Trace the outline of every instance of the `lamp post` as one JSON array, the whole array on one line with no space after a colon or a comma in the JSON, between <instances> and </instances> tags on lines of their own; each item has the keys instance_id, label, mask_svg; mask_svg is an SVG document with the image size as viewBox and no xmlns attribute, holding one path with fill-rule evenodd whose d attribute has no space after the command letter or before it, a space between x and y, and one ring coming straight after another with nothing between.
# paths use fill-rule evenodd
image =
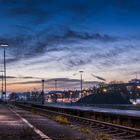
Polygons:
<instances>
[{"instance_id":1,"label":"lamp post","mask_svg":"<svg viewBox=\"0 0 140 140\"><path fill-rule=\"evenodd\" d=\"M5 103L6 101L6 94L7 90L6 81L6 52L5 47L9 47L8 46L7 44L1 44L0 46L3 47L4 51L3 54L4 52L4 90L3 94L5 94Z\"/></svg>"},{"instance_id":2,"label":"lamp post","mask_svg":"<svg viewBox=\"0 0 140 140\"><path fill-rule=\"evenodd\" d=\"M72 94L74 93L70 92L70 102L72 106Z\"/></svg>"},{"instance_id":3,"label":"lamp post","mask_svg":"<svg viewBox=\"0 0 140 140\"><path fill-rule=\"evenodd\" d=\"M55 80L55 91L57 91L57 80Z\"/></svg>"},{"instance_id":4,"label":"lamp post","mask_svg":"<svg viewBox=\"0 0 140 140\"><path fill-rule=\"evenodd\" d=\"M5 71L0 71L2 73L1 78L1 82L2 80L1 84L2 88L1 86L1 98L3 101L3 72Z\"/></svg>"},{"instance_id":5,"label":"lamp post","mask_svg":"<svg viewBox=\"0 0 140 140\"><path fill-rule=\"evenodd\" d=\"M82 94L82 90L83 82L82 75L84 71L79 71L81 74L81 79L80 83L81 87L81 91L79 97L80 99Z\"/></svg>"},{"instance_id":6,"label":"lamp post","mask_svg":"<svg viewBox=\"0 0 140 140\"><path fill-rule=\"evenodd\" d=\"M42 80L42 104L46 103L45 102L44 97L44 84L45 80L43 78Z\"/></svg>"}]
</instances>

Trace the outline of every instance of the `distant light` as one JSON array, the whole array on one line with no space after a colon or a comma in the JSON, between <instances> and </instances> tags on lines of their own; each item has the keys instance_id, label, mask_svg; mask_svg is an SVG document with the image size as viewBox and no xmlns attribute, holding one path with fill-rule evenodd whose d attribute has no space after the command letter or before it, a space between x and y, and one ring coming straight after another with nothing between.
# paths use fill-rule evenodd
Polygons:
<instances>
[{"instance_id":1,"label":"distant light","mask_svg":"<svg viewBox=\"0 0 140 140\"><path fill-rule=\"evenodd\" d=\"M139 89L140 89L140 85L136 87L138 88Z\"/></svg>"},{"instance_id":2,"label":"distant light","mask_svg":"<svg viewBox=\"0 0 140 140\"><path fill-rule=\"evenodd\" d=\"M135 101L132 102L133 105L137 105L137 102Z\"/></svg>"},{"instance_id":3,"label":"distant light","mask_svg":"<svg viewBox=\"0 0 140 140\"><path fill-rule=\"evenodd\" d=\"M103 92L107 92L107 88L106 90L104 87Z\"/></svg>"}]
</instances>

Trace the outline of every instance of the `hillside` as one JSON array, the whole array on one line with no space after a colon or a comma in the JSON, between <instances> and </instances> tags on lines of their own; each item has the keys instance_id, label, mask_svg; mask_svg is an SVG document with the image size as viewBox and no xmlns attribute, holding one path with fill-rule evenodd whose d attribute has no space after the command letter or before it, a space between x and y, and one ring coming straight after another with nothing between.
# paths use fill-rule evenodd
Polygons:
<instances>
[{"instance_id":1,"label":"hillside","mask_svg":"<svg viewBox=\"0 0 140 140\"><path fill-rule=\"evenodd\" d=\"M129 99L124 96L122 96L122 95L118 93L119 94L113 93L103 94L99 93L97 94L93 94L82 98L78 101L77 102L77 103L84 104L130 104L130 103Z\"/></svg>"}]
</instances>

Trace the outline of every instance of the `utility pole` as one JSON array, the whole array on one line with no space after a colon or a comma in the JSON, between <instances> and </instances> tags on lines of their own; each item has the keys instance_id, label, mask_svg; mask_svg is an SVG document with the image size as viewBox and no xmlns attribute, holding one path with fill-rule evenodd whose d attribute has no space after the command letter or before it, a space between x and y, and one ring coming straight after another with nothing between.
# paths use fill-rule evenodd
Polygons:
<instances>
[{"instance_id":1,"label":"utility pole","mask_svg":"<svg viewBox=\"0 0 140 140\"><path fill-rule=\"evenodd\" d=\"M55 80L55 91L57 91L57 80Z\"/></svg>"},{"instance_id":2,"label":"utility pole","mask_svg":"<svg viewBox=\"0 0 140 140\"><path fill-rule=\"evenodd\" d=\"M82 74L80 75L81 77L80 83L81 87L81 91L79 97L80 99L82 96L82 89L83 85L82 81L83 83L82 75L84 71L78 71Z\"/></svg>"},{"instance_id":3,"label":"utility pole","mask_svg":"<svg viewBox=\"0 0 140 140\"><path fill-rule=\"evenodd\" d=\"M46 103L45 102L44 97L44 79L42 79L42 104Z\"/></svg>"},{"instance_id":4,"label":"utility pole","mask_svg":"<svg viewBox=\"0 0 140 140\"><path fill-rule=\"evenodd\" d=\"M137 77L137 71L136 73L136 84L138 80L138 77L137 79L138 75Z\"/></svg>"},{"instance_id":5,"label":"utility pole","mask_svg":"<svg viewBox=\"0 0 140 140\"><path fill-rule=\"evenodd\" d=\"M2 74L2 100L3 98L3 72Z\"/></svg>"},{"instance_id":6,"label":"utility pole","mask_svg":"<svg viewBox=\"0 0 140 140\"><path fill-rule=\"evenodd\" d=\"M5 103L6 101L6 97L7 89L6 85L7 87L6 82L6 51L5 47L9 47L8 46L7 44L1 44L0 46L3 47L4 51L4 90L3 94L5 95Z\"/></svg>"},{"instance_id":7,"label":"utility pole","mask_svg":"<svg viewBox=\"0 0 140 140\"><path fill-rule=\"evenodd\" d=\"M137 91L138 80L137 71L136 74L136 79L135 92L135 102L137 98L137 94L138 90Z\"/></svg>"},{"instance_id":8,"label":"utility pole","mask_svg":"<svg viewBox=\"0 0 140 140\"><path fill-rule=\"evenodd\" d=\"M5 71L0 71L2 72L1 77L1 82L2 80L1 85L1 98L3 101L3 72Z\"/></svg>"},{"instance_id":9,"label":"utility pole","mask_svg":"<svg viewBox=\"0 0 140 140\"><path fill-rule=\"evenodd\" d=\"M6 55L5 46L4 48L4 83L5 81L4 85L5 93L4 91L5 97L5 103L6 101L6 95L7 91L6 84Z\"/></svg>"}]
</instances>

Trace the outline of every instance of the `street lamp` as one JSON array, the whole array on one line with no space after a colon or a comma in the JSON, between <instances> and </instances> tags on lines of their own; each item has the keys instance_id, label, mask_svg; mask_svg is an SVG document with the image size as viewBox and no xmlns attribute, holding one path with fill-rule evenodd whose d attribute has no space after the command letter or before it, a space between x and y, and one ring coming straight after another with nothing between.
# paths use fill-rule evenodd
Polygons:
<instances>
[{"instance_id":1,"label":"street lamp","mask_svg":"<svg viewBox=\"0 0 140 140\"><path fill-rule=\"evenodd\" d=\"M83 83L82 82L83 82L82 75L82 73L85 71L79 71L81 74L81 81L80 80L81 88L81 92L79 96L79 98L81 98L82 90Z\"/></svg>"},{"instance_id":2,"label":"street lamp","mask_svg":"<svg viewBox=\"0 0 140 140\"><path fill-rule=\"evenodd\" d=\"M3 54L4 52L4 92L3 92L5 95L5 102L6 100L6 91L7 93L6 84L6 52L5 47L9 47L8 46L7 44L1 44L0 46L3 47L4 51Z\"/></svg>"},{"instance_id":3,"label":"street lamp","mask_svg":"<svg viewBox=\"0 0 140 140\"><path fill-rule=\"evenodd\" d=\"M1 98L3 101L3 72L5 71L0 71L2 73L1 76L2 83L0 84L2 84L1 87L2 85L1 90Z\"/></svg>"},{"instance_id":4,"label":"street lamp","mask_svg":"<svg viewBox=\"0 0 140 140\"><path fill-rule=\"evenodd\" d=\"M70 92L70 102L72 106L72 94L74 93Z\"/></svg>"},{"instance_id":5,"label":"street lamp","mask_svg":"<svg viewBox=\"0 0 140 140\"><path fill-rule=\"evenodd\" d=\"M45 80L43 78L42 81L42 104L46 103L45 102L45 98L44 95L45 97L44 92L44 84Z\"/></svg>"},{"instance_id":6,"label":"street lamp","mask_svg":"<svg viewBox=\"0 0 140 140\"><path fill-rule=\"evenodd\" d=\"M55 80L55 91L57 91L57 80Z\"/></svg>"}]
</instances>

